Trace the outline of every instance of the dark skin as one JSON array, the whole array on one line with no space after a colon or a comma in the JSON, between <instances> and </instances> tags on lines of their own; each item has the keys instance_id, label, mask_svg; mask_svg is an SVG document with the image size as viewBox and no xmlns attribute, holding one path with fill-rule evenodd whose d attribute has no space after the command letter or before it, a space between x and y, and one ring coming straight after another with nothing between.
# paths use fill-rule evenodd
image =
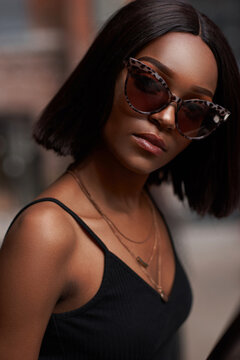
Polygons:
<instances>
[{"instance_id":1,"label":"dark skin","mask_svg":"<svg viewBox=\"0 0 240 360\"><path fill-rule=\"evenodd\" d=\"M55 204L48 202L32 205L16 220L6 237L0 253L0 284L1 288L0 307L0 359L29 360L38 358L41 342L49 319L52 313L58 313L78 308L87 303L97 292L101 284L104 268L104 253L96 244L81 228L72 217ZM142 190L149 174L170 161L190 144L190 141L182 137L175 128L174 104L170 104L165 110L151 116L158 122L158 127L148 118L133 111L127 104L123 94L123 86L126 73L125 68L117 79L112 111L103 132L101 144L83 163L77 166L75 170L81 177L95 200L112 221L129 237L137 241L145 239L152 224L152 215L149 204ZM145 61L165 78L172 92L183 98L197 98L211 100L211 96L201 91L199 87L214 93L217 82L217 66L213 55L205 43L198 37L190 34L170 33L154 41L136 56L148 56L158 60L172 70L171 74L162 73L156 66ZM56 197L79 215L102 240L107 247L139 275L144 281L153 286L136 261L125 249L83 193L77 183L70 174L64 174L38 197ZM157 223L161 240L162 272L162 287L170 297L175 275L175 261L169 235L161 217L158 212ZM131 134L141 131L146 131L159 134L164 140L168 150L160 156L153 155L137 146ZM153 235L143 244L124 243L135 253L146 259L146 254L150 254L153 244ZM157 263L155 259L149 271L155 280L157 276Z\"/></svg>"}]
</instances>

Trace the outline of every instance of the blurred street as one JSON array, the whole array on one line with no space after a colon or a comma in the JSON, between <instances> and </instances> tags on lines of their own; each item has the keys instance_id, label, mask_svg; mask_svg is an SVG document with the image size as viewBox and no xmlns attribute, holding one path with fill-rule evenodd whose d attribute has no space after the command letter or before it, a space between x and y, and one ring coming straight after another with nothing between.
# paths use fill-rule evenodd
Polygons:
<instances>
[{"instance_id":1,"label":"blurred street","mask_svg":"<svg viewBox=\"0 0 240 360\"><path fill-rule=\"evenodd\" d=\"M185 337L184 342L186 346L185 352L187 356L182 359L191 359L200 360L204 359L208 354L233 317L240 305L240 220L236 221L229 221L228 225L225 220L219 224L208 222L203 225L199 224L188 224L179 234L179 255L183 259L186 270L189 276L194 294L194 301L191 315L182 330ZM183 248L184 254L180 253Z\"/></svg>"}]
</instances>

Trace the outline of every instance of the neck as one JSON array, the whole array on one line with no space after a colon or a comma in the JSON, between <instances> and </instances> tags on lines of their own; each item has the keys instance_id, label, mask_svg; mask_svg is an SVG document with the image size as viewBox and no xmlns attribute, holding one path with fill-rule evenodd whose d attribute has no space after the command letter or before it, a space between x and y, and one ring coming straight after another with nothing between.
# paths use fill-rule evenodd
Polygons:
<instances>
[{"instance_id":1,"label":"neck","mask_svg":"<svg viewBox=\"0 0 240 360\"><path fill-rule=\"evenodd\" d=\"M75 167L75 172L80 178L88 190L98 201L114 210L128 213L140 206L140 202L144 185L147 179L148 175L135 173L124 166L110 153L103 149L99 149L90 155L86 161Z\"/></svg>"}]
</instances>

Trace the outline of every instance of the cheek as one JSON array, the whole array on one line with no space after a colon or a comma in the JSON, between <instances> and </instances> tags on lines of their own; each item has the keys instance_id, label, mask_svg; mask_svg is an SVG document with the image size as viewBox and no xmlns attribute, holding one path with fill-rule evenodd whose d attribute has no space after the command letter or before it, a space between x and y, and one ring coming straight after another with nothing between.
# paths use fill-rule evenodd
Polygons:
<instances>
[{"instance_id":1,"label":"cheek","mask_svg":"<svg viewBox=\"0 0 240 360\"><path fill-rule=\"evenodd\" d=\"M122 111L120 111L121 106L118 102L118 104L114 104L109 117L103 129L103 138L105 142L109 145L113 146L117 144L122 142L123 140L122 138L125 133L125 136L128 131L128 123L126 118L122 115Z\"/></svg>"},{"instance_id":2,"label":"cheek","mask_svg":"<svg viewBox=\"0 0 240 360\"><path fill-rule=\"evenodd\" d=\"M175 155L177 155L181 152L191 144L192 140L190 140L184 137L177 132L177 130L175 130L174 142L175 146L173 146L173 148Z\"/></svg>"},{"instance_id":3,"label":"cheek","mask_svg":"<svg viewBox=\"0 0 240 360\"><path fill-rule=\"evenodd\" d=\"M103 130L103 134L105 138L111 138L112 140L114 137L117 142L119 137L121 137L121 134L127 133L131 130L129 129L132 117L133 110L129 106L125 98L124 93L124 83L118 81L116 84L112 108L110 114Z\"/></svg>"}]
</instances>

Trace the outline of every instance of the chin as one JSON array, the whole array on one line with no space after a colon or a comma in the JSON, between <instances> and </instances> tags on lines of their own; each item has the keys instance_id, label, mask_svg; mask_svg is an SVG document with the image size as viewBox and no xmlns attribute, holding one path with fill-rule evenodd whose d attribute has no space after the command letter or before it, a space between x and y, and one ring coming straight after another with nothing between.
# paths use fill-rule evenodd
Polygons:
<instances>
[{"instance_id":1,"label":"chin","mask_svg":"<svg viewBox=\"0 0 240 360\"><path fill-rule=\"evenodd\" d=\"M118 160L121 164L122 165L130 171L138 175L147 176L148 176L154 171L159 169L164 166L167 162L168 161L160 161L159 163L159 159L154 159L146 157L138 156L129 156L125 158L121 156L117 156Z\"/></svg>"}]
</instances>

